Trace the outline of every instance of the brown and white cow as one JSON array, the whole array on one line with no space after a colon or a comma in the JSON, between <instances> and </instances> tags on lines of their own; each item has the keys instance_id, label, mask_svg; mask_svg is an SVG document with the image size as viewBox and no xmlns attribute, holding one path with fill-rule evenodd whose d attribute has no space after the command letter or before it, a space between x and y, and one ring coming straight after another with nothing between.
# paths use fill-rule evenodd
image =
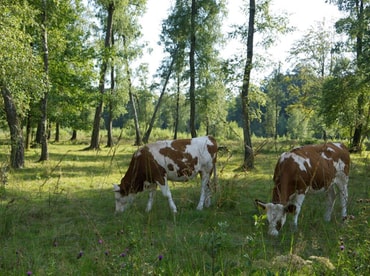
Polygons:
<instances>
[{"instance_id":1,"label":"brown and white cow","mask_svg":"<svg viewBox=\"0 0 370 276\"><path fill-rule=\"evenodd\" d=\"M216 168L217 146L216 140L210 136L205 136L191 139L184 139L160 141L143 146L134 153L125 176L121 180L120 185L114 184L116 211L124 211L129 203L133 201L134 195L147 189L149 190L149 198L146 209L147 212L151 210L155 191L158 184L164 196L168 198L169 206L175 214L177 209L172 197L168 184L168 180L182 182L188 181L193 178L199 173L201 176L201 194L199 203L197 209L202 210L204 205L209 208L211 200L210 179L213 172L216 180Z\"/></svg>"},{"instance_id":2,"label":"brown and white cow","mask_svg":"<svg viewBox=\"0 0 370 276\"><path fill-rule=\"evenodd\" d=\"M326 221L330 221L336 195L334 185L336 185L340 193L342 212L342 217L346 219L347 213L347 205L348 193L347 189L350 161L349 151L342 143L326 143L319 145L309 145L296 148L281 155L276 165L273 180L275 184L272 196L272 203L266 203L256 200L257 204L266 210L269 227L268 233L275 236L278 235L278 232L285 222L287 213L294 213L293 226L297 227L299 213L306 194L307 192L322 191L327 191L327 209L324 217Z\"/></svg>"}]
</instances>

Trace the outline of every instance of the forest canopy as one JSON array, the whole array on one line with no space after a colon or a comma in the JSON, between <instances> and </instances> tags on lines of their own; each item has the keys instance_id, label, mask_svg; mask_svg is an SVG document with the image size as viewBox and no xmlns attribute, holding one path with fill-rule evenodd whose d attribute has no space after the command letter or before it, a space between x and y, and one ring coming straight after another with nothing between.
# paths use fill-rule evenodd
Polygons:
<instances>
[{"instance_id":1,"label":"forest canopy","mask_svg":"<svg viewBox=\"0 0 370 276\"><path fill-rule=\"evenodd\" d=\"M90 150L100 148L100 131L107 131L107 146L113 146L118 137L113 137L112 128L131 128L135 133L135 144L148 143L153 128L171 130L175 139L178 133L188 133L192 136L209 134L231 138L239 133L236 129L243 129L247 148L253 148L248 138L252 135L270 138L307 139L311 138L348 140L351 150L359 151L369 134L370 104L370 2L365 0L328 1L341 11L343 16L334 24L335 33L325 26L325 22L318 22L297 41L290 50L289 61L293 67L283 71L280 64L275 66L263 59L255 46L271 47L278 37L292 31L287 14L271 14L271 0L244 1L245 23L234 27L233 33L223 33L222 29L227 13L228 0L176 0L162 23L162 31L158 39L165 55L153 81L149 82L148 62L137 65L144 51L150 50L142 40L140 19L146 11L147 0L114 1L110 0L58 0L44 1L24 0L20 1L2 0L0 6L0 72L1 105L0 124L2 130L9 133L11 145L10 165L15 168L24 167L24 150L35 144L41 145L40 161L48 159L48 143L51 131L58 142L60 128L70 129L72 139L76 139L78 131L91 131ZM221 57L220 51L233 38L245 45L245 52L226 59ZM272 72L259 83L254 83L251 76L258 67Z\"/></svg>"}]
</instances>

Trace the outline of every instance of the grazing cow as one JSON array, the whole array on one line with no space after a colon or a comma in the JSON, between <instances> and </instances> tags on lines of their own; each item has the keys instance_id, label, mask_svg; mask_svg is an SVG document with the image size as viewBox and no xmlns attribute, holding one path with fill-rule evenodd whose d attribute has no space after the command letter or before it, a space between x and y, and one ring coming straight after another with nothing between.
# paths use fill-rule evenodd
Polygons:
<instances>
[{"instance_id":1,"label":"grazing cow","mask_svg":"<svg viewBox=\"0 0 370 276\"><path fill-rule=\"evenodd\" d=\"M152 207L154 194L158 184L164 196L168 198L169 206L175 214L177 209L172 197L168 184L168 180L175 181L184 182L195 177L199 173L201 176L201 194L199 203L197 209L202 210L204 205L208 208L211 200L210 179L213 172L216 180L216 169L217 145L215 138L208 136L190 139L186 139L159 141L154 143L148 144L139 149L134 153L127 171L125 175L122 179L120 185L114 184L116 211L124 211L129 203L133 201L134 195L147 189L150 190L146 211L150 211Z\"/></svg>"},{"instance_id":2,"label":"grazing cow","mask_svg":"<svg viewBox=\"0 0 370 276\"><path fill-rule=\"evenodd\" d=\"M327 209L324 217L326 221L330 221L336 195L334 188L334 184L338 187L340 194L342 213L342 217L346 219L347 213L346 207L348 196L347 186L348 182L349 168L350 158L348 149L342 143L328 143L319 145L309 145L296 148L281 155L276 165L273 180L275 184L272 196L272 203L266 203L256 200L256 204L266 210L269 227L268 233L276 237L278 232L285 222L287 213L294 213L293 226L297 227L299 213L306 194L307 192L322 191L327 191Z\"/></svg>"}]
</instances>

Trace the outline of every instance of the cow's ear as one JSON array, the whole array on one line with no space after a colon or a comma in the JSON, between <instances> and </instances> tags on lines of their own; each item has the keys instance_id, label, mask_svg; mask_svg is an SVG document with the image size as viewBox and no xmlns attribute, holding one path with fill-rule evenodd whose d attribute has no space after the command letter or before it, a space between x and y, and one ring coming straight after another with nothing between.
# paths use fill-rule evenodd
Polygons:
<instances>
[{"instance_id":1,"label":"cow's ear","mask_svg":"<svg viewBox=\"0 0 370 276\"><path fill-rule=\"evenodd\" d=\"M117 184L113 184L113 191L116 192L120 192L120 188Z\"/></svg>"},{"instance_id":2,"label":"cow's ear","mask_svg":"<svg viewBox=\"0 0 370 276\"><path fill-rule=\"evenodd\" d=\"M267 204L257 199L255 201L256 206L258 207L258 206L264 209L268 208L267 207Z\"/></svg>"},{"instance_id":3,"label":"cow's ear","mask_svg":"<svg viewBox=\"0 0 370 276\"><path fill-rule=\"evenodd\" d=\"M284 211L287 213L294 213L296 209L296 206L293 204L289 204L285 206L284 207Z\"/></svg>"}]
</instances>

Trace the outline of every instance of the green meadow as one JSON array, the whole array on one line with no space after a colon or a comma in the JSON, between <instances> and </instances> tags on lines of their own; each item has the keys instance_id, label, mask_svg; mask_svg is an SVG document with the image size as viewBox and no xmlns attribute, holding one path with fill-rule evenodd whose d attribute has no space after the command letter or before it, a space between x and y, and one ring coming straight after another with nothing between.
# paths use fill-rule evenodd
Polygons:
<instances>
[{"instance_id":1,"label":"green meadow","mask_svg":"<svg viewBox=\"0 0 370 276\"><path fill-rule=\"evenodd\" d=\"M102 148L98 151L82 151L88 144L88 139L75 143L67 142L49 143L50 160L42 163L37 162L41 149L31 149L26 152L26 164L24 169L3 171L0 187L0 275L325 275L370 275L370 191L369 187L370 175L369 151L351 155L352 162L350 175L348 211L351 218L342 223L338 201L331 222L323 221L325 194L308 195L304 201L296 232L290 226L292 217L288 216L287 222L278 237L267 236L267 222L262 211L253 204L256 198L267 202L271 197L272 176L276 160L282 152L301 144L297 141L267 141L255 139L254 146L258 151L255 157L255 169L247 172L239 170L243 156L242 141L219 141L219 145L227 147L228 151L220 151L217 164L218 184L213 194L211 207L201 211L196 210L200 194L200 177L187 183L169 183L179 213L173 215L166 200L158 188L151 213L145 212L148 196L146 192L138 194L134 202L126 212L116 214L112 183L118 183L124 174L134 151L133 138L124 138L114 148ZM4 134L0 141L0 161L3 169L6 164L10 149Z\"/></svg>"}]
</instances>

